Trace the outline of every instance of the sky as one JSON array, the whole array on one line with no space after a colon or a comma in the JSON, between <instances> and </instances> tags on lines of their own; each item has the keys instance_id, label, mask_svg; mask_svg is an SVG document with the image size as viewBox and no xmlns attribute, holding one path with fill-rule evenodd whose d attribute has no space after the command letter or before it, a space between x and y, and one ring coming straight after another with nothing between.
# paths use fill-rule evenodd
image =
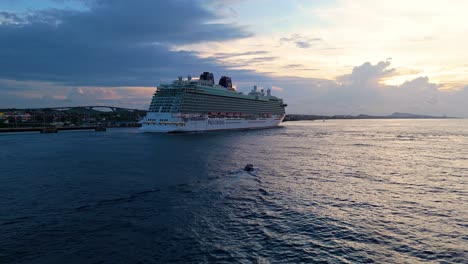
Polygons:
<instances>
[{"instance_id":1,"label":"sky","mask_svg":"<svg viewBox=\"0 0 468 264\"><path fill-rule=\"evenodd\" d=\"M197 76L204 71L214 72L215 79L228 74L239 91L249 91L253 85L272 89L272 94L285 99L288 113L329 115L342 114L360 114L383 115L400 112L468 117L468 24L466 20L467 1L461 0L392 1L372 0L279 0L275 1L259 0L172 0L168 1L136 0L132 1L116 0L0 0L0 108L93 105L108 105L143 109L147 108L157 85L187 75Z\"/></svg>"}]
</instances>

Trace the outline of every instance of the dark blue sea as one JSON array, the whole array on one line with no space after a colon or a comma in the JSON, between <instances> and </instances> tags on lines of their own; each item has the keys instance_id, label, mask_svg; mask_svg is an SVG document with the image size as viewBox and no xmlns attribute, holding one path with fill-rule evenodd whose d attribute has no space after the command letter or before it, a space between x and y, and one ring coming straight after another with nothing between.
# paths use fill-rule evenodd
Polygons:
<instances>
[{"instance_id":1,"label":"dark blue sea","mask_svg":"<svg viewBox=\"0 0 468 264\"><path fill-rule=\"evenodd\" d=\"M106 132L60 132L56 134L0 134L0 263L468 263L468 120L445 119L441 120L337 120L305 122L286 122L281 128L261 130L186 134L143 134L134 129L110 129ZM249 162L257 168L252 174L241 170Z\"/></svg>"}]
</instances>

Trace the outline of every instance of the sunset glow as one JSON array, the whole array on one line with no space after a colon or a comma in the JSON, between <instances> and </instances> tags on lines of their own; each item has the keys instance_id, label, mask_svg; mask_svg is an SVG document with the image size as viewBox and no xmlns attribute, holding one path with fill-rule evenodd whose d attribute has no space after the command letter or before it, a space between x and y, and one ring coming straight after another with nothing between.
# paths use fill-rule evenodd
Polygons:
<instances>
[{"instance_id":1,"label":"sunset glow","mask_svg":"<svg viewBox=\"0 0 468 264\"><path fill-rule=\"evenodd\" d=\"M85 100L102 100L146 108L157 83L171 81L180 75L197 77L202 71L212 71L217 78L226 75L233 77L233 83L239 91L247 91L255 84L264 87L282 87L278 91L291 105L288 111L310 113L321 111L331 114L342 113L350 108L369 113L381 114L390 111L411 111L416 100L406 105L392 105L402 101L396 97L415 96L419 98L429 95L439 98L437 107L421 105L418 111L435 114L448 113L459 116L468 116L468 111L457 103L468 94L468 53L466 49L468 26L466 19L467 2L461 0L439 1L378 1L364 0L359 2L348 0L324 1L270 1L262 0L240 1L183 1L134 4L124 1L44 1L8 1L0 3L0 38L5 62L0 70L0 80L8 97L2 104L69 104L70 94ZM349 98L346 93L356 95L358 91L367 95L356 101L337 103L329 98ZM384 101L384 106L373 105L372 101ZM372 95L380 98L363 100ZM139 18L129 20L129 14ZM447 93L433 94L434 90Z\"/></svg>"}]
</instances>

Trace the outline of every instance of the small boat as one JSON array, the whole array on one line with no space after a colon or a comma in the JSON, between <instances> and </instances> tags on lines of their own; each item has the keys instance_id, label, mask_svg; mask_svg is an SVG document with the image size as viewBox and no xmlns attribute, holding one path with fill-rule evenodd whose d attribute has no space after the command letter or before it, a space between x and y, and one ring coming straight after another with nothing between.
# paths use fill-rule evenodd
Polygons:
<instances>
[{"instance_id":1,"label":"small boat","mask_svg":"<svg viewBox=\"0 0 468 264\"><path fill-rule=\"evenodd\" d=\"M252 164L248 164L244 167L244 171L249 172L255 171L254 170L254 168Z\"/></svg>"}]
</instances>

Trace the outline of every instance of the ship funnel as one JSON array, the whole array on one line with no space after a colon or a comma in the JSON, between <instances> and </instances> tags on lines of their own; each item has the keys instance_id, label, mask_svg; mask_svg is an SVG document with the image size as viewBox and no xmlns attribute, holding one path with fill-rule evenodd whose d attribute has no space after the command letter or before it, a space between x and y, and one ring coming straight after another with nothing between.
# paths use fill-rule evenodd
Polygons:
<instances>
[{"instance_id":1,"label":"ship funnel","mask_svg":"<svg viewBox=\"0 0 468 264\"><path fill-rule=\"evenodd\" d=\"M219 85L226 87L224 88L230 88L231 90L232 86L232 83L231 78L226 76L222 76L219 81Z\"/></svg>"},{"instance_id":2,"label":"ship funnel","mask_svg":"<svg viewBox=\"0 0 468 264\"><path fill-rule=\"evenodd\" d=\"M267 89L267 96L271 96L271 90L269 89Z\"/></svg>"},{"instance_id":3,"label":"ship funnel","mask_svg":"<svg viewBox=\"0 0 468 264\"><path fill-rule=\"evenodd\" d=\"M188 75L187 79L189 80L187 81L191 81L192 77L191 75Z\"/></svg>"},{"instance_id":4,"label":"ship funnel","mask_svg":"<svg viewBox=\"0 0 468 264\"><path fill-rule=\"evenodd\" d=\"M182 81L183 77L182 76L178 76L178 80L181 81Z\"/></svg>"},{"instance_id":5,"label":"ship funnel","mask_svg":"<svg viewBox=\"0 0 468 264\"><path fill-rule=\"evenodd\" d=\"M200 76L200 82L205 85L213 86L214 84L214 77L212 73L208 72L203 72Z\"/></svg>"}]
</instances>

